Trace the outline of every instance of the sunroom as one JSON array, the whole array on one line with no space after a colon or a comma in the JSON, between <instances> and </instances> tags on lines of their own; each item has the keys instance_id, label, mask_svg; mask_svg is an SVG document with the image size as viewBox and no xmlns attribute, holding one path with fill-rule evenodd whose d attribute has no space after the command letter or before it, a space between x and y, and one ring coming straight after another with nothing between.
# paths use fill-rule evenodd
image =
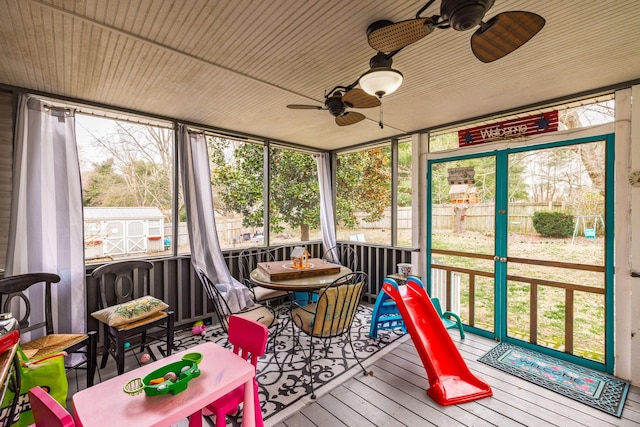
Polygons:
<instances>
[{"instance_id":1,"label":"sunroom","mask_svg":"<svg viewBox=\"0 0 640 427\"><path fill-rule=\"evenodd\" d=\"M621 418L595 415L595 424L640 423L640 319L633 308L639 307L640 223L634 219L640 206L640 111L632 101L640 96L640 33L634 29L640 9L632 0L608 4L594 2L452 1L299 2L288 0L268 2L0 0L0 55L0 266L8 276L31 272L33 244L46 254L39 268L64 276L54 319L71 333L98 330L99 291L91 272L106 263L137 258L152 261L152 292L174 310L176 331L189 330L195 322L217 320L192 260L195 215L214 219L215 228L195 238L224 262L224 274L241 280L240 255L253 248L276 249L275 256L287 260L295 247L304 247L312 258L320 258L332 246L352 248L369 280L360 302L372 307L386 278L398 274L398 264L409 264L447 310L460 314L467 339L450 332L470 365L495 341L514 344L628 381L632 385ZM379 65L367 33L373 22L435 19L451 6L488 8L483 20L511 11L530 11L544 18L544 27L521 47L493 61L483 61L472 41L475 30L457 31L446 24L433 27L404 47L386 53L385 66L403 75L400 87L378 98L361 92L363 74ZM64 123L68 136L37 156L17 143L26 128L25 109ZM47 171L62 153L79 167L62 181L42 181L39 213L21 210L20 186L33 171ZM339 388L306 409L305 421L319 425L334 425L317 414L337 410L340 393L363 394L368 404L382 405L380 394L371 392L382 385L355 376L356 385ZM503 423L500 412L516 424L552 424L552 417L507 417L499 394L478 408L446 413L450 423ZM188 158L209 170L213 212L201 212L185 185ZM57 205L73 191L81 192L78 226L72 232L55 222ZM370 366L387 374L413 351L404 344ZM587 413L577 401L555 410L562 421L581 423ZM74 267L60 264L69 257L60 249L72 233L79 240ZM402 420L402 416L388 411L367 421L368 425ZM417 381L414 374L387 381L399 390ZM536 392L514 412L524 413L536 398ZM504 390L531 387L514 382ZM330 100L344 98L336 108Z\"/></svg>"}]
</instances>

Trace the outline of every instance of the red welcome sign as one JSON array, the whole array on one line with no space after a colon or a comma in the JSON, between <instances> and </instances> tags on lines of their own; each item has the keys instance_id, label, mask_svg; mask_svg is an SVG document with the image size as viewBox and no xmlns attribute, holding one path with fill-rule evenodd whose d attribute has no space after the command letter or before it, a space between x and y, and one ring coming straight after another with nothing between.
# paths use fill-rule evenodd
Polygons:
<instances>
[{"instance_id":1,"label":"red welcome sign","mask_svg":"<svg viewBox=\"0 0 640 427\"><path fill-rule=\"evenodd\" d=\"M558 129L558 110L548 112L535 115L477 127L458 131L459 147L479 144L493 141L557 131Z\"/></svg>"}]
</instances>

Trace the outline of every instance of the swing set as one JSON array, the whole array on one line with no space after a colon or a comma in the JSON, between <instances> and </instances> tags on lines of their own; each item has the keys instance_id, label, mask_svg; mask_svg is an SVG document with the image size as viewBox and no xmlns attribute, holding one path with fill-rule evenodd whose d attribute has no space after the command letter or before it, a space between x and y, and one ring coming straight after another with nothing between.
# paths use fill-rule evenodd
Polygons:
<instances>
[{"instance_id":1,"label":"swing set","mask_svg":"<svg viewBox=\"0 0 640 427\"><path fill-rule=\"evenodd\" d=\"M602 215L581 215L576 217L576 222L573 233L572 242L573 243L576 236L577 236L580 229L580 225L582 222L582 234L588 239L595 239L597 232L597 227L599 222L604 230L605 224Z\"/></svg>"}]
</instances>

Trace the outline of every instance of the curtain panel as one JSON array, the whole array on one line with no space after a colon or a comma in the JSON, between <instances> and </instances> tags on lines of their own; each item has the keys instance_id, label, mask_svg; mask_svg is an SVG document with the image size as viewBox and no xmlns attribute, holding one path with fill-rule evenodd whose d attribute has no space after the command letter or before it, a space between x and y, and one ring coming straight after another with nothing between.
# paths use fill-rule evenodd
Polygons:
<instances>
[{"instance_id":1,"label":"curtain panel","mask_svg":"<svg viewBox=\"0 0 640 427\"><path fill-rule=\"evenodd\" d=\"M254 304L250 290L231 276L220 247L215 220L211 183L211 176L206 138L203 132L190 132L186 126L179 124L178 129L178 152L180 171L183 186L184 200L187 217L187 224L190 243L192 264L197 272L204 271L213 284L218 288L232 311L236 312L246 307Z\"/></svg>"},{"instance_id":2,"label":"curtain panel","mask_svg":"<svg viewBox=\"0 0 640 427\"><path fill-rule=\"evenodd\" d=\"M335 214L332 186L331 155L328 153L315 154L317 166L317 171L320 195L320 214L322 239L325 252L336 246L336 237ZM332 253L333 259L338 260L338 253Z\"/></svg>"},{"instance_id":3,"label":"curtain panel","mask_svg":"<svg viewBox=\"0 0 640 427\"><path fill-rule=\"evenodd\" d=\"M58 274L61 278L60 283L52 285L52 300L54 327L57 333L86 333L86 312L83 219L82 191L75 133L75 110L53 107L34 97L21 94L18 104L14 149L14 172L11 215L9 232L7 262L5 276L42 272ZM28 296L32 305L32 321L42 321L38 317L44 313L44 290L39 294L31 289Z\"/></svg>"}]
</instances>

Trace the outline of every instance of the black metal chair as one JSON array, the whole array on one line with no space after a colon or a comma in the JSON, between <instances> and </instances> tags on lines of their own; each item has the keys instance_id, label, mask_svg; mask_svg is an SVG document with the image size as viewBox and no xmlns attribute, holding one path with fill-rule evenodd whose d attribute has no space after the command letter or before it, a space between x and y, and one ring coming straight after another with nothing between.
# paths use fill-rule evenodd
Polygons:
<instances>
[{"instance_id":1,"label":"black metal chair","mask_svg":"<svg viewBox=\"0 0 640 427\"><path fill-rule=\"evenodd\" d=\"M225 333L228 333L228 318L232 315L236 315L256 321L264 325L268 328L277 325L278 320L273 310L261 304L256 303L251 306L239 311L232 311L229 306L222 292L209 278L202 270L200 273L201 281L209 299L212 303L219 321Z\"/></svg>"},{"instance_id":2,"label":"black metal chair","mask_svg":"<svg viewBox=\"0 0 640 427\"><path fill-rule=\"evenodd\" d=\"M312 391L311 398L316 399L313 383L312 357L314 353L314 339L325 340L325 357L333 338L346 335L355 359L362 369L365 375L369 374L357 357L352 341L350 332L362 294L368 282L368 276L363 272L354 272L343 276L337 279L331 284L320 291L317 302L296 308L291 313L292 319L298 330L297 342L299 343L300 332L304 332L309 338L309 353L307 357L307 362Z\"/></svg>"},{"instance_id":3,"label":"black metal chair","mask_svg":"<svg viewBox=\"0 0 640 427\"><path fill-rule=\"evenodd\" d=\"M242 251L239 256L239 260L240 282L246 286L252 291L254 302L261 303L270 304L274 301L283 300L287 297L288 293L285 291L280 291L267 288L253 284L250 277L251 272L256 268L260 262L275 262L273 251L266 248L257 248L247 248Z\"/></svg>"},{"instance_id":4,"label":"black metal chair","mask_svg":"<svg viewBox=\"0 0 640 427\"><path fill-rule=\"evenodd\" d=\"M86 382L87 387L91 387L94 382L97 354L97 331L90 331L85 334L59 334L54 331L52 314L51 287L53 283L58 283L61 279L57 274L47 273L29 273L0 279L0 296L3 301L2 308L4 312L10 312L15 303L14 298L22 300L24 307L24 315L15 317L18 321L20 334L45 330L45 335L28 342L22 343L21 347L27 356L31 358L39 358L49 354L65 351L71 355L79 353L85 356L84 360L77 362L69 362L69 369L86 369L87 373ZM44 297L44 321L33 323L31 318L32 306L24 292L28 289L34 293L42 293Z\"/></svg>"},{"instance_id":5,"label":"black metal chair","mask_svg":"<svg viewBox=\"0 0 640 427\"><path fill-rule=\"evenodd\" d=\"M353 271L357 271L360 269L359 264L359 259L357 253L353 247L346 245L342 244L329 249L325 252L323 256L323 260L334 263L339 264L348 268Z\"/></svg>"},{"instance_id":6,"label":"black metal chair","mask_svg":"<svg viewBox=\"0 0 640 427\"><path fill-rule=\"evenodd\" d=\"M150 272L153 267L151 262L140 260L131 260L109 263L97 268L90 274L98 282L100 289L100 309L114 309L118 312L126 312L127 305L135 304L150 295ZM153 312L151 310L146 313L142 312L142 316L131 317L131 322L111 325L95 313L91 314L103 324L104 350L100 367L105 368L110 353L116 361L118 376L124 372L125 344L130 338L139 335L141 336L140 352L144 351L147 340L147 332L152 330L158 331L161 327L166 338L167 355L171 354L173 348L174 332L174 311L164 309ZM168 307L165 303L162 307Z\"/></svg>"},{"instance_id":7,"label":"black metal chair","mask_svg":"<svg viewBox=\"0 0 640 427\"><path fill-rule=\"evenodd\" d=\"M279 328L279 324L277 314L273 308L257 303L238 311L231 310L223 293L209 278L201 269L199 272L202 284L213 307L222 328L228 337L228 323L230 315L235 315L261 323L269 329L275 328L274 332L270 334L272 343L271 346L274 350L274 359L280 368L280 363L275 355L275 340L278 334Z\"/></svg>"}]
</instances>

